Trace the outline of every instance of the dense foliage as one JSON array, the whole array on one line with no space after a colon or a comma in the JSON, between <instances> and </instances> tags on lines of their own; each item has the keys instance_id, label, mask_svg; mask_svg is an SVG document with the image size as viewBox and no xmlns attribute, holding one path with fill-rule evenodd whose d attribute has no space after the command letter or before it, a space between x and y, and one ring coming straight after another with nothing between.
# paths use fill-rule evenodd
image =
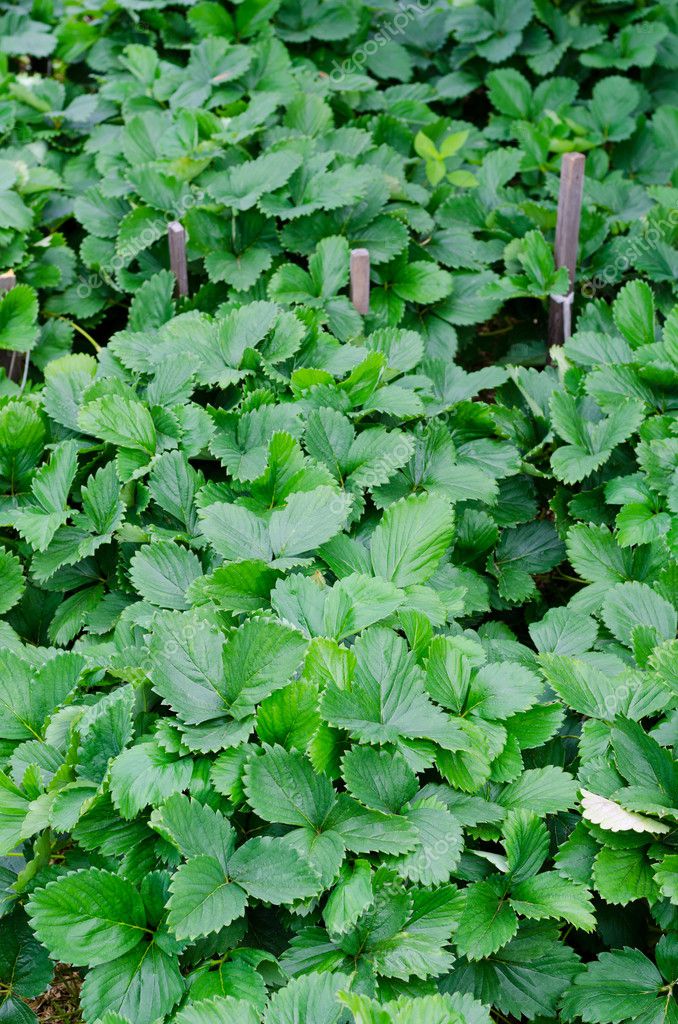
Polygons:
<instances>
[{"instance_id":1,"label":"dense foliage","mask_svg":"<svg viewBox=\"0 0 678 1024\"><path fill-rule=\"evenodd\" d=\"M250 0L181 6L143 0L87 6L37 1L4 7L0 17L0 271L13 267L20 283L0 299L0 348L31 353L27 380L0 383L0 1022L35 1022L29 1002L48 988L57 962L82 973L81 1011L86 1024L487 1024L491 1021L678 1022L678 644L678 11L674 3L553 5L545 0L363 4L360 0ZM574 335L546 360L547 297L570 289L552 254L561 153L587 152ZM372 261L371 313L360 317L347 298L349 248L368 246ZM187 228L191 296L177 301L167 255L167 222L175 218Z\"/></svg>"}]
</instances>

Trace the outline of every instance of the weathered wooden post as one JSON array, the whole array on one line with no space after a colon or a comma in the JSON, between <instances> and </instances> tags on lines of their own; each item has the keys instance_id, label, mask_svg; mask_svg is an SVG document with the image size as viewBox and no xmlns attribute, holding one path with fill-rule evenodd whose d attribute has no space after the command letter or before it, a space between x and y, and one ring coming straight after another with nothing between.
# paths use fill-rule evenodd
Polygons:
<instances>
[{"instance_id":1,"label":"weathered wooden post","mask_svg":"<svg viewBox=\"0 0 678 1024\"><path fill-rule=\"evenodd\" d=\"M350 296L355 309L362 315L369 313L370 303L370 261L369 250L365 248L351 249L350 258Z\"/></svg>"},{"instance_id":2,"label":"weathered wooden post","mask_svg":"<svg viewBox=\"0 0 678 1024\"><path fill-rule=\"evenodd\" d=\"M585 157L582 153L572 152L564 154L562 159L555 242L555 263L557 268L567 267L569 276L569 293L565 296L551 296L549 312L548 341L549 346L563 344L571 334L571 320L578 249L581 212L584 179Z\"/></svg>"},{"instance_id":3,"label":"weathered wooden post","mask_svg":"<svg viewBox=\"0 0 678 1024\"><path fill-rule=\"evenodd\" d=\"M183 226L177 221L173 221L168 224L168 235L170 262L170 266L176 281L175 292L178 297L188 296L189 291L186 252L186 232Z\"/></svg>"},{"instance_id":4,"label":"weathered wooden post","mask_svg":"<svg viewBox=\"0 0 678 1024\"><path fill-rule=\"evenodd\" d=\"M28 353L24 353L11 350L4 349L0 351L0 367L4 368L9 379L15 382L21 381L26 372L28 364ZM0 293L7 293L17 284L15 272L12 270L0 273Z\"/></svg>"}]
</instances>

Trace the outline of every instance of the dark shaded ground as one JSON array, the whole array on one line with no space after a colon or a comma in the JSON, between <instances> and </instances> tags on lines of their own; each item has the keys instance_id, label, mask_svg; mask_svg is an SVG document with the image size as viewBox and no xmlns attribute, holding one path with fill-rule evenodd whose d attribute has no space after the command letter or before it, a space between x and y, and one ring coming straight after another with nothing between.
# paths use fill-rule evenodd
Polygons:
<instances>
[{"instance_id":1,"label":"dark shaded ground","mask_svg":"<svg viewBox=\"0 0 678 1024\"><path fill-rule=\"evenodd\" d=\"M79 1010L79 992L82 978L75 969L62 965L56 966L54 982L47 992L29 1004L36 1014L41 1024L81 1024L82 1019Z\"/></svg>"}]
</instances>

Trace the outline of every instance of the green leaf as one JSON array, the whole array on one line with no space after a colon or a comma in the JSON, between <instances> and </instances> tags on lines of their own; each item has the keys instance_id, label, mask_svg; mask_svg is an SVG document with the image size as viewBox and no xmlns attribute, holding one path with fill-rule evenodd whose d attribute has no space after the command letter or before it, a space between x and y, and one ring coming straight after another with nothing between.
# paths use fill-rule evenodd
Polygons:
<instances>
[{"instance_id":1,"label":"green leaf","mask_svg":"<svg viewBox=\"0 0 678 1024\"><path fill-rule=\"evenodd\" d=\"M185 1007L174 1018L175 1024L260 1024L260 1016L256 1007L246 1000L235 998L229 995L217 995L212 998L203 1000Z\"/></svg>"},{"instance_id":2,"label":"green leaf","mask_svg":"<svg viewBox=\"0 0 678 1024\"><path fill-rule=\"evenodd\" d=\"M54 450L48 463L44 464L36 473L31 484L32 502L16 513L15 520L16 530L38 551L46 550L58 530L66 521L69 515L67 504L69 494L77 469L77 442L65 441Z\"/></svg>"},{"instance_id":3,"label":"green leaf","mask_svg":"<svg viewBox=\"0 0 678 1024\"><path fill-rule=\"evenodd\" d=\"M159 607L182 610L188 607L186 593L191 583L202 574L202 567L196 555L187 549L168 541L143 546L135 553L130 566L130 577L138 593L148 602Z\"/></svg>"},{"instance_id":4,"label":"green leaf","mask_svg":"<svg viewBox=\"0 0 678 1024\"><path fill-rule=\"evenodd\" d=\"M565 553L565 547L551 523L543 521L527 523L503 531L493 556L488 561L488 567L497 577L498 590L501 596L510 602L522 602L535 593L535 585L531 575L549 571L561 562Z\"/></svg>"},{"instance_id":5,"label":"green leaf","mask_svg":"<svg viewBox=\"0 0 678 1024\"><path fill-rule=\"evenodd\" d=\"M264 1024L294 1024L299 1021L312 1021L316 1024L339 1024L345 1014L337 995L340 991L349 987L349 976L338 973L316 974L312 973L291 981L284 987L274 993L263 1017Z\"/></svg>"},{"instance_id":6,"label":"green leaf","mask_svg":"<svg viewBox=\"0 0 678 1024\"><path fill-rule=\"evenodd\" d=\"M123 750L132 737L133 731L133 716L134 694L131 687L122 687L107 694L95 705L84 713L79 725L80 743L77 768L79 777L101 784L107 775L110 761Z\"/></svg>"},{"instance_id":7,"label":"green leaf","mask_svg":"<svg viewBox=\"0 0 678 1024\"><path fill-rule=\"evenodd\" d=\"M301 492L290 496L284 509L275 512L271 515L270 524L271 545L276 557L295 556L310 551L327 541L339 531L345 522L351 501L347 495L338 493L329 487L320 487L310 492Z\"/></svg>"},{"instance_id":8,"label":"green leaf","mask_svg":"<svg viewBox=\"0 0 678 1024\"><path fill-rule=\"evenodd\" d=\"M309 761L301 754L295 751L289 752L278 746L264 750L262 755L251 759L245 772L244 785L248 801L257 815L266 821L275 822L301 827L320 829L333 806L336 798L331 783L325 776L315 773Z\"/></svg>"},{"instance_id":9,"label":"green leaf","mask_svg":"<svg viewBox=\"0 0 678 1024\"><path fill-rule=\"evenodd\" d=\"M441 269L434 263L426 261L410 262L400 270L396 279L392 284L393 292L401 299L421 304L430 304L438 301L449 295L453 288L453 277L446 271Z\"/></svg>"},{"instance_id":10,"label":"green leaf","mask_svg":"<svg viewBox=\"0 0 678 1024\"><path fill-rule=\"evenodd\" d=\"M14 607L21 597L25 589L25 581L21 561L14 555L9 552L4 548L0 547L0 614L4 615L8 611Z\"/></svg>"},{"instance_id":11,"label":"green leaf","mask_svg":"<svg viewBox=\"0 0 678 1024\"><path fill-rule=\"evenodd\" d=\"M309 260L309 274L313 287L313 294L321 298L326 299L337 294L348 282L349 257L348 244L345 238L338 236L332 236L323 239L318 245L314 254Z\"/></svg>"},{"instance_id":12,"label":"green leaf","mask_svg":"<svg viewBox=\"0 0 678 1024\"><path fill-rule=\"evenodd\" d=\"M45 428L41 419L34 409L17 401L9 401L0 411L0 474L14 482L15 488L19 487L26 488L27 482L35 466L42 454L45 437Z\"/></svg>"},{"instance_id":13,"label":"green leaf","mask_svg":"<svg viewBox=\"0 0 678 1024\"><path fill-rule=\"evenodd\" d=\"M453 510L449 503L442 498L431 495L412 496L403 499L388 508L373 534L370 548L373 572L400 587L426 582L435 571L452 541L454 522Z\"/></svg>"},{"instance_id":14,"label":"green leaf","mask_svg":"<svg viewBox=\"0 0 678 1024\"><path fill-rule=\"evenodd\" d=\"M267 563L271 561L273 556L267 525L259 516L244 507L219 502L209 506L201 512L201 530L217 552L225 558L233 561L252 560Z\"/></svg>"},{"instance_id":15,"label":"green leaf","mask_svg":"<svg viewBox=\"0 0 678 1024\"><path fill-rule=\"evenodd\" d=\"M454 987L461 991L471 991L486 1004L496 1006L500 1012L518 1018L522 1015L530 1019L555 1016L560 999L580 969L579 961L574 951L559 941L557 926L541 922L525 922L520 927L516 936L490 958L474 963L457 963L453 975L442 983L445 988Z\"/></svg>"},{"instance_id":16,"label":"green leaf","mask_svg":"<svg viewBox=\"0 0 678 1024\"><path fill-rule=\"evenodd\" d=\"M136 400L124 396L111 394L86 404L81 408L78 419L80 429L109 443L150 455L155 453L157 440L156 429L148 409Z\"/></svg>"},{"instance_id":17,"label":"green leaf","mask_svg":"<svg viewBox=\"0 0 678 1024\"><path fill-rule=\"evenodd\" d=\"M438 150L432 141L421 130L415 136L413 145L416 153L422 158L434 160L438 158Z\"/></svg>"},{"instance_id":18,"label":"green leaf","mask_svg":"<svg viewBox=\"0 0 678 1024\"><path fill-rule=\"evenodd\" d=\"M156 742L143 742L127 749L117 756L111 767L111 794L116 807L124 818L132 819L148 804L156 805L169 796L187 788L192 775L192 765L189 759L178 759L164 751Z\"/></svg>"},{"instance_id":19,"label":"green leaf","mask_svg":"<svg viewBox=\"0 0 678 1024\"><path fill-rule=\"evenodd\" d=\"M651 289L646 282L638 280L629 282L620 291L613 305L613 316L615 324L633 349L655 342L655 333L654 297Z\"/></svg>"},{"instance_id":20,"label":"green leaf","mask_svg":"<svg viewBox=\"0 0 678 1024\"><path fill-rule=\"evenodd\" d=\"M7 775L0 771L0 795L2 799L0 803L0 854L5 855L12 853L22 837L24 822L30 806L30 802L23 790L18 787Z\"/></svg>"},{"instance_id":21,"label":"green leaf","mask_svg":"<svg viewBox=\"0 0 678 1024\"><path fill-rule=\"evenodd\" d=\"M623 710L622 703L621 681L614 678L582 660L561 655L543 654L539 657L543 673L554 690L570 708L590 718L598 718L604 720L611 720Z\"/></svg>"},{"instance_id":22,"label":"green leaf","mask_svg":"<svg viewBox=\"0 0 678 1024\"><path fill-rule=\"evenodd\" d=\"M280 840L268 838L256 838L248 841L236 851L229 863L229 876L253 897L275 905L289 903L317 894L319 886L319 877L309 864L292 849Z\"/></svg>"},{"instance_id":23,"label":"green leaf","mask_svg":"<svg viewBox=\"0 0 678 1024\"><path fill-rule=\"evenodd\" d=\"M309 491L296 492L290 495L284 508L273 511L267 525L259 516L240 506L217 503L203 510L201 528L220 555L232 561L255 560L270 562L275 559L294 558L312 551L335 535L345 523L351 503L350 496L327 486L321 486Z\"/></svg>"},{"instance_id":24,"label":"green leaf","mask_svg":"<svg viewBox=\"0 0 678 1024\"><path fill-rule=\"evenodd\" d=\"M59 654L37 671L26 661L5 649L0 652L0 738L19 740L41 738L45 721L75 690L84 661L80 655L69 653Z\"/></svg>"},{"instance_id":25,"label":"green leaf","mask_svg":"<svg viewBox=\"0 0 678 1024\"><path fill-rule=\"evenodd\" d=\"M529 119L532 101L533 90L526 78L519 72L511 68L504 68L491 72L488 76L489 97L492 103L499 112L512 118Z\"/></svg>"},{"instance_id":26,"label":"green leaf","mask_svg":"<svg viewBox=\"0 0 678 1024\"><path fill-rule=\"evenodd\" d=\"M97 868L91 868L64 876L35 891L28 904L28 910L34 932L53 957L80 966L94 966L105 963L134 949L144 938L147 932L145 911L141 898L130 882L119 876Z\"/></svg>"},{"instance_id":27,"label":"green leaf","mask_svg":"<svg viewBox=\"0 0 678 1024\"><path fill-rule=\"evenodd\" d=\"M345 795L340 795L335 806L326 823L326 828L338 834L348 850L354 853L361 854L380 852L398 856L412 851L417 846L417 835L413 826L402 816L390 815L365 809Z\"/></svg>"},{"instance_id":28,"label":"green leaf","mask_svg":"<svg viewBox=\"0 0 678 1024\"><path fill-rule=\"evenodd\" d=\"M434 798L414 800L405 811L404 816L417 832L418 846L415 850L400 857L393 865L402 877L424 885L434 885L447 882L459 862L463 847L463 836L461 827L456 818L448 811L446 807Z\"/></svg>"},{"instance_id":29,"label":"green leaf","mask_svg":"<svg viewBox=\"0 0 678 1024\"><path fill-rule=\"evenodd\" d=\"M607 418L590 421L584 414L584 406L564 391L554 391L551 400L551 410L554 428L569 444L556 450L551 457L551 465L557 478L567 483L579 482L598 469L608 460L614 449L633 434L643 419L643 405L634 398L618 404Z\"/></svg>"},{"instance_id":30,"label":"green leaf","mask_svg":"<svg viewBox=\"0 0 678 1024\"><path fill-rule=\"evenodd\" d=\"M124 955L94 967L87 975L81 991L81 1006L86 1020L95 1021L110 1009L136 1024L150 1024L168 1015L184 993L185 984L181 974L176 956L168 955L156 942L140 945Z\"/></svg>"},{"instance_id":31,"label":"green leaf","mask_svg":"<svg viewBox=\"0 0 678 1024\"><path fill-rule=\"evenodd\" d=\"M459 925L457 944L459 951L470 959L475 960L488 956L504 946L517 933L518 921L515 913L507 900L504 882L499 878L494 876L470 886Z\"/></svg>"},{"instance_id":32,"label":"green leaf","mask_svg":"<svg viewBox=\"0 0 678 1024\"><path fill-rule=\"evenodd\" d=\"M602 953L597 960L587 965L586 970L577 976L563 1001L563 1014L566 1020L580 1018L589 1024L617 1024L624 1019L645 1016L649 1019L659 1019L661 1001L659 990L663 984L661 976L653 964L637 949L626 948Z\"/></svg>"},{"instance_id":33,"label":"green leaf","mask_svg":"<svg viewBox=\"0 0 678 1024\"><path fill-rule=\"evenodd\" d=\"M561 811L573 806L576 798L577 784L570 774L555 766L548 766L543 768L527 769L518 779L506 786L496 801L508 809L521 808L542 815Z\"/></svg>"},{"instance_id":34,"label":"green leaf","mask_svg":"<svg viewBox=\"0 0 678 1024\"><path fill-rule=\"evenodd\" d=\"M405 599L404 595L397 587L383 579L370 577L363 574L354 573L338 581L329 592L324 609L325 634L340 641L389 616L398 609Z\"/></svg>"},{"instance_id":35,"label":"green leaf","mask_svg":"<svg viewBox=\"0 0 678 1024\"><path fill-rule=\"evenodd\" d=\"M463 735L455 725L430 702L424 691L423 674L408 651L404 641L392 631L373 626L357 640L354 649L358 659L354 681L345 689L330 684L322 699L321 710L329 723L346 730L357 739L370 743L397 742L400 738L417 739L430 739L449 749L457 749L464 744Z\"/></svg>"},{"instance_id":36,"label":"green leaf","mask_svg":"<svg viewBox=\"0 0 678 1024\"><path fill-rule=\"evenodd\" d=\"M546 826L535 814L522 810L516 810L508 812L503 830L508 872L512 883L519 883L536 875L547 857L549 846L549 835Z\"/></svg>"},{"instance_id":37,"label":"green leaf","mask_svg":"<svg viewBox=\"0 0 678 1024\"><path fill-rule=\"evenodd\" d=\"M3 943L0 952L0 983L3 987L3 993L0 999L0 1019L9 1021L22 1020L20 1007L25 1007L21 999L34 999L46 990L53 978L53 966L45 949L33 935L23 912L16 910L12 914L3 917ZM36 1018L26 1017L27 1021ZM13 1017L13 1012L19 1016Z\"/></svg>"},{"instance_id":38,"label":"green leaf","mask_svg":"<svg viewBox=\"0 0 678 1024\"><path fill-rule=\"evenodd\" d=\"M370 747L356 745L344 755L342 762L342 775L348 791L356 799L371 809L393 814L398 813L415 795L418 788L416 776L400 753L393 754Z\"/></svg>"},{"instance_id":39,"label":"green leaf","mask_svg":"<svg viewBox=\"0 0 678 1024\"><path fill-rule=\"evenodd\" d=\"M167 270L161 270L142 284L134 296L130 305L127 326L130 331L140 331L162 326L168 322L174 311L174 303L172 299L175 284L174 274ZM170 192L175 189L181 190L181 184L169 176L159 174L152 168L140 168L141 173L149 175L149 184L155 190L161 184L156 194L161 209L166 204L171 211L174 203ZM161 198L165 185L171 182L169 195Z\"/></svg>"},{"instance_id":40,"label":"green leaf","mask_svg":"<svg viewBox=\"0 0 678 1024\"><path fill-rule=\"evenodd\" d=\"M21 284L14 287L0 298L0 349L22 352L28 352L32 350L38 337L37 317L38 311L38 302L35 290L27 285Z\"/></svg>"},{"instance_id":41,"label":"green leaf","mask_svg":"<svg viewBox=\"0 0 678 1024\"><path fill-rule=\"evenodd\" d=\"M266 192L273 192L285 184L303 160L298 154L288 151L278 151L259 156L255 159L229 169L221 174L210 186L210 192L217 201L232 209L244 211L250 209Z\"/></svg>"},{"instance_id":42,"label":"green leaf","mask_svg":"<svg viewBox=\"0 0 678 1024\"><path fill-rule=\"evenodd\" d=\"M96 372L97 365L93 357L85 354L69 354L53 360L44 369L45 385L43 392L45 410L52 419L73 431L78 431L78 412L82 399L82 394L91 383Z\"/></svg>"},{"instance_id":43,"label":"green leaf","mask_svg":"<svg viewBox=\"0 0 678 1024\"><path fill-rule=\"evenodd\" d=\"M654 879L662 894L674 904L678 901L678 857L674 854L667 854L654 870Z\"/></svg>"},{"instance_id":44,"label":"green leaf","mask_svg":"<svg viewBox=\"0 0 678 1024\"><path fill-rule=\"evenodd\" d=\"M300 665L307 648L307 639L289 624L272 619L262 619L247 620L237 631L231 633L223 653L223 668L225 676L224 698L235 716L249 714L254 706L275 691L285 686Z\"/></svg>"},{"instance_id":45,"label":"green leaf","mask_svg":"<svg viewBox=\"0 0 678 1024\"><path fill-rule=\"evenodd\" d=\"M585 889L560 876L556 871L550 871L522 881L512 887L511 894L511 905L516 912L529 918L539 920L549 917L566 920L576 928L591 932L596 924L591 904L591 894Z\"/></svg>"},{"instance_id":46,"label":"green leaf","mask_svg":"<svg viewBox=\"0 0 678 1024\"><path fill-rule=\"evenodd\" d=\"M372 873L368 860L356 860L353 866L344 868L338 881L331 891L323 912L323 919L330 934L342 935L352 929L362 915L373 904L374 894L372 880Z\"/></svg>"},{"instance_id":47,"label":"green leaf","mask_svg":"<svg viewBox=\"0 0 678 1024\"><path fill-rule=\"evenodd\" d=\"M652 867L644 851L640 849L617 850L605 847L596 856L593 868L593 877L596 890L608 903L625 905L636 900L647 899L652 903L657 897L657 888L653 875Z\"/></svg>"},{"instance_id":48,"label":"green leaf","mask_svg":"<svg viewBox=\"0 0 678 1024\"><path fill-rule=\"evenodd\" d=\"M538 676L516 663L508 662L500 662L482 666L478 669L471 683L468 696L468 704L477 714L486 719L503 720L536 704L544 688Z\"/></svg>"},{"instance_id":49,"label":"green leaf","mask_svg":"<svg viewBox=\"0 0 678 1024\"><path fill-rule=\"evenodd\" d=\"M164 612L157 615L148 651L148 674L154 689L187 724L198 724L218 717L226 711L227 703L222 691L222 672L220 667L215 681L215 665L221 667L224 636L196 613Z\"/></svg>"},{"instance_id":50,"label":"green leaf","mask_svg":"<svg viewBox=\"0 0 678 1024\"><path fill-rule=\"evenodd\" d=\"M608 629L620 642L632 647L632 630L639 625L653 628L658 642L675 638L678 621L678 613L670 603L645 584L636 581L619 584L612 588L608 593L603 604L602 615Z\"/></svg>"},{"instance_id":51,"label":"green leaf","mask_svg":"<svg viewBox=\"0 0 678 1024\"><path fill-rule=\"evenodd\" d=\"M189 798L182 794L174 794L153 812L149 824L179 851L181 855L189 860L200 855L204 855L217 860L225 870L234 848L236 835L233 828L220 812Z\"/></svg>"},{"instance_id":52,"label":"green leaf","mask_svg":"<svg viewBox=\"0 0 678 1024\"><path fill-rule=\"evenodd\" d=\"M564 656L577 656L590 650L596 639L598 632L597 624L592 617L583 613L577 613L568 608L554 608L549 610L540 622L532 623L529 627L530 635L539 651Z\"/></svg>"},{"instance_id":53,"label":"green leaf","mask_svg":"<svg viewBox=\"0 0 678 1024\"><path fill-rule=\"evenodd\" d=\"M632 552L625 551L617 543L607 527L577 524L569 532L567 542L567 551L568 557L576 572L584 579L595 583L614 584L631 578L635 575L634 568L636 561Z\"/></svg>"},{"instance_id":54,"label":"green leaf","mask_svg":"<svg viewBox=\"0 0 678 1024\"><path fill-rule=\"evenodd\" d=\"M168 926L178 939L192 940L218 931L244 914L248 897L241 887L229 881L221 864L210 856L200 855L194 857L180 867L173 877L170 888L171 894L168 904Z\"/></svg>"}]
</instances>

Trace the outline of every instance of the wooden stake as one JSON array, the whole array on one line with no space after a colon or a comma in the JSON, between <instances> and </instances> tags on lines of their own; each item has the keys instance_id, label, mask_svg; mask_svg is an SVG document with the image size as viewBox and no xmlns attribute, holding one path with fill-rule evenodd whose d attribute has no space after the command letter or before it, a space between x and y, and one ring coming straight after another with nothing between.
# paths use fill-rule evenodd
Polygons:
<instances>
[{"instance_id":1,"label":"wooden stake","mask_svg":"<svg viewBox=\"0 0 678 1024\"><path fill-rule=\"evenodd\" d=\"M568 296L551 297L549 313L548 345L562 345L571 333L571 313L576 272L585 163L585 156L579 152L565 153L562 158L555 244L555 263L557 268L568 267L570 290Z\"/></svg>"},{"instance_id":2,"label":"wooden stake","mask_svg":"<svg viewBox=\"0 0 678 1024\"><path fill-rule=\"evenodd\" d=\"M9 379L19 383L26 376L28 365L28 353L23 353L11 350L3 350L0 350L0 367L4 368ZM7 293L17 284L15 272L11 270L0 273L0 293Z\"/></svg>"},{"instance_id":3,"label":"wooden stake","mask_svg":"<svg viewBox=\"0 0 678 1024\"><path fill-rule=\"evenodd\" d=\"M188 278L186 254L186 233L184 227L177 221L173 221L168 224L168 238L169 244L170 266L176 280L175 292L178 297L187 296L189 291L188 286Z\"/></svg>"},{"instance_id":4,"label":"wooden stake","mask_svg":"<svg viewBox=\"0 0 678 1024\"><path fill-rule=\"evenodd\" d=\"M350 292L351 300L356 310L363 315L368 314L370 306L370 261L369 250L364 248L350 250Z\"/></svg>"}]
</instances>

